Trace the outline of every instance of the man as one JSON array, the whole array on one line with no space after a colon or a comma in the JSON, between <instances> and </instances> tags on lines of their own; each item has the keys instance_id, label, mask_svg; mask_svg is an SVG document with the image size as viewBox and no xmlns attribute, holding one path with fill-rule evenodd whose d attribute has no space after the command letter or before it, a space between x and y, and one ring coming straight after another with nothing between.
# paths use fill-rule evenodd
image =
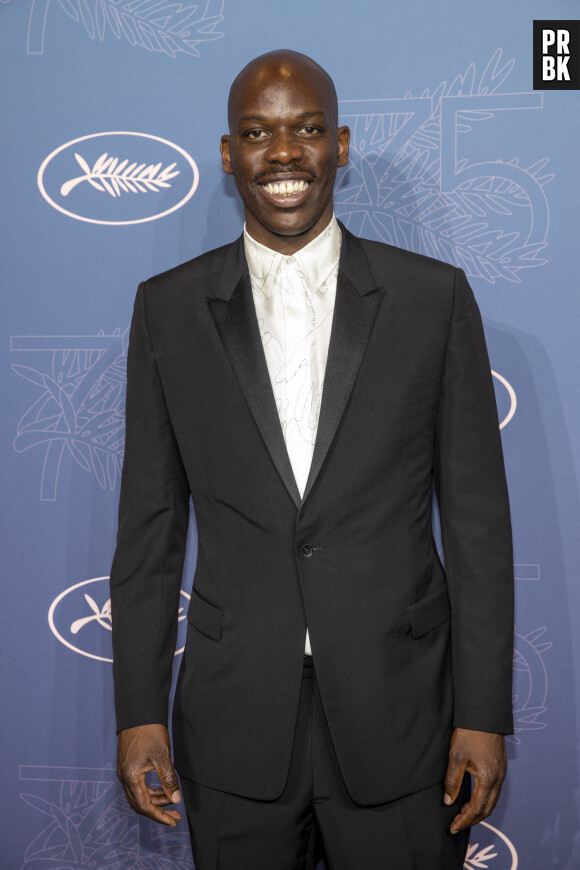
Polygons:
<instances>
[{"instance_id":1,"label":"man","mask_svg":"<svg viewBox=\"0 0 580 870\"><path fill-rule=\"evenodd\" d=\"M120 774L130 805L151 818L174 827L181 814L165 807L181 801L166 725L190 492L196 512L199 543L187 638L174 704L174 750L183 788L197 870L292 870L308 866L313 830L318 829L331 870L448 870L462 867L470 826L490 814L497 800L506 768L504 737L511 730L512 560L508 504L493 389L479 313L463 272L448 265L350 235L332 216L335 170L348 161L349 129L339 126L334 83L313 60L292 51L275 51L253 60L232 84L228 107L230 133L221 138L222 163L243 199L246 223L243 238L146 282L137 294L129 348L126 445L117 548L111 579ZM430 529L433 483L440 507L446 568L439 561ZM147 787L144 775L155 769L162 788Z\"/></svg>"}]
</instances>

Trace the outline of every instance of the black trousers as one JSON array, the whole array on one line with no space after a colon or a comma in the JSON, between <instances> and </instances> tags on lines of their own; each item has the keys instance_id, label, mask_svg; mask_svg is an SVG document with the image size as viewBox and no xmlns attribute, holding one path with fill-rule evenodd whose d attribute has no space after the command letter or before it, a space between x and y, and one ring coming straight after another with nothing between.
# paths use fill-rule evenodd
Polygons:
<instances>
[{"instance_id":1,"label":"black trousers","mask_svg":"<svg viewBox=\"0 0 580 870\"><path fill-rule=\"evenodd\" d=\"M264 802L216 791L183 778L181 783L190 830L196 870L309 870L315 863L315 838L320 838L327 867L331 870L461 870L468 845L468 832L450 835L450 823L470 794L469 777L465 779L460 796L452 808L443 805L443 783L390 803L369 807L358 806L350 798L342 778L327 726L311 659L305 657L301 696L289 775L283 794L276 801Z\"/></svg>"}]
</instances>

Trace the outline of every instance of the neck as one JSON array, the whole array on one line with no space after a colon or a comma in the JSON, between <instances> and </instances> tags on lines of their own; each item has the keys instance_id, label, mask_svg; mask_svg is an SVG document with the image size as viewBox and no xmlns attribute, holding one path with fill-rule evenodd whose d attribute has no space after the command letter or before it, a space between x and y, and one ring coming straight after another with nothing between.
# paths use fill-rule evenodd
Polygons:
<instances>
[{"instance_id":1,"label":"neck","mask_svg":"<svg viewBox=\"0 0 580 870\"><path fill-rule=\"evenodd\" d=\"M276 252L286 255L292 255L317 238L329 225L333 216L333 209L331 202L329 213L325 213L314 225L304 232L294 235L282 235L275 233L258 223L254 217L248 211L245 215L247 232L254 240Z\"/></svg>"}]
</instances>

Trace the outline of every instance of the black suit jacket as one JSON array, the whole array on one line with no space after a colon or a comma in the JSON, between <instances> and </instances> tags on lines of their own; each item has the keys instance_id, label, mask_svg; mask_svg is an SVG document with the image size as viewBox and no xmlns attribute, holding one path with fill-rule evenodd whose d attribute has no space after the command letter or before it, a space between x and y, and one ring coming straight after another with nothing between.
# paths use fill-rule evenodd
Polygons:
<instances>
[{"instance_id":1,"label":"black suit jacket","mask_svg":"<svg viewBox=\"0 0 580 870\"><path fill-rule=\"evenodd\" d=\"M166 722L190 494L195 508L199 543L187 638L174 704L174 747L177 770L212 788L262 799L275 799L283 789L289 764L300 689L305 632L308 625L322 700L344 780L354 800L362 804L384 802L442 781L453 726L505 733L510 731L513 618L510 520L494 394L479 312L463 272L439 261L352 236L344 227L337 293L316 445L304 497L300 499L284 444L259 333L242 239L158 276L139 286L129 346L126 445L120 507L118 543L111 578L115 686L119 729L152 722ZM439 561L431 530L433 483L440 504L446 568Z\"/></svg>"}]
</instances>

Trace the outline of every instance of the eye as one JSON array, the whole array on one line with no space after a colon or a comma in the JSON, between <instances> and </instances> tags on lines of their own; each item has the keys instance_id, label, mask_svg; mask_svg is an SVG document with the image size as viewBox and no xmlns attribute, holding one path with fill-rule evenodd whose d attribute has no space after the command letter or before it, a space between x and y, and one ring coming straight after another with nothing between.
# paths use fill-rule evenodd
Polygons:
<instances>
[{"instance_id":1,"label":"eye","mask_svg":"<svg viewBox=\"0 0 580 870\"><path fill-rule=\"evenodd\" d=\"M243 133L243 137L248 139L252 141L260 141L268 136L265 130L258 129L253 129Z\"/></svg>"},{"instance_id":2,"label":"eye","mask_svg":"<svg viewBox=\"0 0 580 870\"><path fill-rule=\"evenodd\" d=\"M319 136L323 133L323 129L317 126L311 125L305 125L301 127L297 131L299 135L304 135L308 137L314 137Z\"/></svg>"}]
</instances>

